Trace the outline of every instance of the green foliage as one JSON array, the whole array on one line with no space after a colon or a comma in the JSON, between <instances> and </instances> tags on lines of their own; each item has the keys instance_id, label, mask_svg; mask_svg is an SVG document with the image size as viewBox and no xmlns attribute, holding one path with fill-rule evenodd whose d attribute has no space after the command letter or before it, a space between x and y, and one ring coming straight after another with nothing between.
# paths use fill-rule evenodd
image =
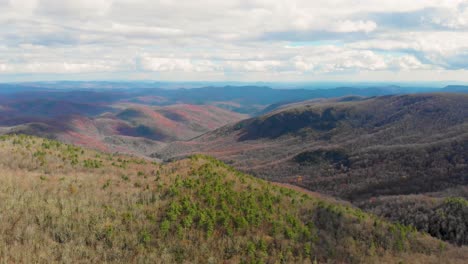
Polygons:
<instances>
[{"instance_id":1,"label":"green foliage","mask_svg":"<svg viewBox=\"0 0 468 264\"><path fill-rule=\"evenodd\" d=\"M95 168L93 169L101 168L102 166L102 161L100 160L96 160L88 159L83 161L85 169L86 168Z\"/></svg>"},{"instance_id":2,"label":"green foliage","mask_svg":"<svg viewBox=\"0 0 468 264\"><path fill-rule=\"evenodd\" d=\"M126 175L121 175L121 179L125 181L129 181L130 180L128 176Z\"/></svg>"},{"instance_id":3,"label":"green foliage","mask_svg":"<svg viewBox=\"0 0 468 264\"><path fill-rule=\"evenodd\" d=\"M450 206L452 206L460 208L464 207L468 207L468 200L465 199L461 197L451 197L446 199L445 199L444 203Z\"/></svg>"},{"instance_id":4,"label":"green foliage","mask_svg":"<svg viewBox=\"0 0 468 264\"><path fill-rule=\"evenodd\" d=\"M144 230L140 232L139 236L139 240L141 244L148 245L151 241L151 237L150 233L146 230Z\"/></svg>"},{"instance_id":5,"label":"green foliage","mask_svg":"<svg viewBox=\"0 0 468 264\"><path fill-rule=\"evenodd\" d=\"M163 220L160 226L161 233L164 235L167 235L169 233L171 225L171 223L168 219L164 219L166 220Z\"/></svg>"},{"instance_id":6,"label":"green foliage","mask_svg":"<svg viewBox=\"0 0 468 264\"><path fill-rule=\"evenodd\" d=\"M110 185L111 184L111 180L110 179L106 181L102 187L102 189L107 189Z\"/></svg>"}]
</instances>

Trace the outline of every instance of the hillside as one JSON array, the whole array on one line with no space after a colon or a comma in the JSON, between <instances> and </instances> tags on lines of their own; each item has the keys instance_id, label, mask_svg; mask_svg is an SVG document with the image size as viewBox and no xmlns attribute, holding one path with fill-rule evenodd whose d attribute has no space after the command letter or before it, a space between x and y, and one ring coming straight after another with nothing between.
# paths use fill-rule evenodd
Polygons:
<instances>
[{"instance_id":1,"label":"hillside","mask_svg":"<svg viewBox=\"0 0 468 264\"><path fill-rule=\"evenodd\" d=\"M468 86L464 85L450 85L445 87L441 90L444 92L449 92L464 93L468 93Z\"/></svg>"},{"instance_id":2,"label":"hillside","mask_svg":"<svg viewBox=\"0 0 468 264\"><path fill-rule=\"evenodd\" d=\"M1 119L8 119L12 122L19 117L33 117L54 118L80 114L84 116L94 116L108 111L112 111L112 107L96 104L72 102L65 100L61 101L55 100L39 99L37 100L32 100L7 103L7 108L3 111L5 116Z\"/></svg>"},{"instance_id":3,"label":"hillside","mask_svg":"<svg viewBox=\"0 0 468 264\"><path fill-rule=\"evenodd\" d=\"M54 100L38 100L13 101L0 108L0 133L19 133L52 138L60 141L111 152L120 152L146 155L157 150L167 142L175 140L186 140L227 124L242 120L248 116L210 105L194 105L178 104L166 106L154 106L121 102L116 102L109 104L93 104Z\"/></svg>"},{"instance_id":4,"label":"hillside","mask_svg":"<svg viewBox=\"0 0 468 264\"><path fill-rule=\"evenodd\" d=\"M158 152L169 142L190 139L217 128L253 116L261 115L295 105L301 105L301 101L315 102L326 101L329 97L346 96L339 100L359 100L366 96L373 96L432 90L437 88L409 88L394 86L380 86L364 88L352 87L341 87L326 89L276 89L260 86L239 86L205 87L189 89L163 89L158 87L162 83L138 82L36 82L38 83L0 84L0 133L22 133L57 139L61 141L111 152L122 152L141 155L149 155L154 152ZM463 86L451 86L437 90L450 92L465 91Z\"/></svg>"},{"instance_id":5,"label":"hillside","mask_svg":"<svg viewBox=\"0 0 468 264\"><path fill-rule=\"evenodd\" d=\"M197 156L164 165L130 157L100 153L53 141L27 136L1 136L0 141L0 179L2 222L0 230L0 259L5 262L47 263L56 262L103 262L208 263L240 263L274 263L280 261L284 263L376 263L410 262L415 263L439 263L442 258L447 263L463 263L468 255L466 247L457 248L401 225L390 224L378 218L351 207L323 200L266 182L239 172L214 159L204 156Z\"/></svg>"},{"instance_id":6,"label":"hillside","mask_svg":"<svg viewBox=\"0 0 468 264\"><path fill-rule=\"evenodd\" d=\"M182 157L194 153L201 153L214 156L241 170L269 180L292 184L347 200L363 206L375 197L441 192L459 186L467 186L468 179L468 95L432 94L416 95L386 96L381 97L346 100L337 99L306 102L285 106L268 114L229 125L187 142L176 142L151 156L167 159ZM450 192L446 192L446 197L454 196ZM463 225L468 226L465 219ZM388 217L393 220L398 217Z\"/></svg>"},{"instance_id":7,"label":"hillside","mask_svg":"<svg viewBox=\"0 0 468 264\"><path fill-rule=\"evenodd\" d=\"M468 144L468 95L427 94L417 95L387 96L348 101L337 100L321 101L291 105L257 118L250 119L226 126L187 142L179 142L172 144L163 151L155 154L165 158L182 156L188 153L204 153L212 155L232 164L236 167L268 179L285 182L296 181L299 176L302 180L296 183L302 186L348 199L361 199L384 194L401 194L436 191L466 183Z\"/></svg>"},{"instance_id":8,"label":"hillside","mask_svg":"<svg viewBox=\"0 0 468 264\"><path fill-rule=\"evenodd\" d=\"M413 226L419 230L426 232L437 238L445 240L455 244L462 245L468 244L468 228L467 224L468 214L468 201L466 200L467 188L463 187L465 194L465 198L452 198L434 197L430 195L424 195L386 196L376 198L369 201L362 202L358 205L365 210L399 223ZM456 190L451 190L452 195L457 195Z\"/></svg>"},{"instance_id":9,"label":"hillside","mask_svg":"<svg viewBox=\"0 0 468 264\"><path fill-rule=\"evenodd\" d=\"M113 118L126 122L116 129L122 134L130 136L141 137L162 141L187 140L230 123L238 121L248 116L236 113L214 106L203 106L182 104L178 104L161 107L155 107L131 104L129 105L123 105L124 109L116 114Z\"/></svg>"}]
</instances>

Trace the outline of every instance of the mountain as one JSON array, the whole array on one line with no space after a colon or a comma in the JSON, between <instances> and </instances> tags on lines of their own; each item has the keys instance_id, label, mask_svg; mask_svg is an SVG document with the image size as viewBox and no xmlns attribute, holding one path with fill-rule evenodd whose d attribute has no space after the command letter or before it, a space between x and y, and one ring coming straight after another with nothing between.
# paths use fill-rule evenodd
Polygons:
<instances>
[{"instance_id":1,"label":"mountain","mask_svg":"<svg viewBox=\"0 0 468 264\"><path fill-rule=\"evenodd\" d=\"M0 126L3 126L0 133L10 133L36 135L60 140L64 142L71 143L107 151L114 151L144 155L159 149L166 142L176 140L186 140L227 124L246 118L247 116L214 106L206 105L188 105L182 104L158 107L138 104L118 103L107 105L71 103L64 101L39 101L35 100L13 104L0 111Z\"/></svg>"},{"instance_id":2,"label":"mountain","mask_svg":"<svg viewBox=\"0 0 468 264\"><path fill-rule=\"evenodd\" d=\"M184 139L187 140L224 125L247 117L248 116L236 113L214 106L207 106L179 104L162 107L155 107L136 105L126 105L124 110L118 113L115 117L125 121L129 124L136 124L136 127L130 128L129 135L152 138L163 141L178 140Z\"/></svg>"},{"instance_id":3,"label":"mountain","mask_svg":"<svg viewBox=\"0 0 468 264\"><path fill-rule=\"evenodd\" d=\"M450 189L449 196L455 196L460 195L457 191L463 190L463 195L460 197L450 197L450 198L424 194L397 196L384 196L375 198L369 201L363 201L357 205L367 211L386 218L394 222L412 226L419 230L430 234L435 237L445 240L458 245L468 245L468 230L467 226L468 206L467 194L468 188L464 186L454 189Z\"/></svg>"},{"instance_id":4,"label":"mountain","mask_svg":"<svg viewBox=\"0 0 468 264\"><path fill-rule=\"evenodd\" d=\"M99 89L96 83L68 82L56 83L30 83L26 85L0 85L0 117L0 133L21 133L57 139L61 141L113 152L124 152L142 155L146 155L159 149L169 141L189 139L224 125L244 119L249 116L227 109L228 108L244 107L234 102L204 102L196 104L186 104L175 98L166 96L167 90L148 88L147 84L134 84L135 89L129 89L128 84L108 82L100 83ZM77 87L83 90L69 90L69 88ZM168 91L172 93L181 93L176 91Z\"/></svg>"},{"instance_id":5,"label":"mountain","mask_svg":"<svg viewBox=\"0 0 468 264\"><path fill-rule=\"evenodd\" d=\"M241 170L269 180L294 184L315 191L338 197L359 204L366 203L378 197L440 192L468 184L468 94L420 94L416 95L399 95L365 98L320 100L289 105L262 116L245 120L213 131L187 142L176 142L152 155L164 159L173 159L196 153L212 155Z\"/></svg>"},{"instance_id":6,"label":"mountain","mask_svg":"<svg viewBox=\"0 0 468 264\"><path fill-rule=\"evenodd\" d=\"M400 95L405 91L421 89L392 86L364 88L344 87L332 89L307 90L303 89L283 90L252 86L235 87L231 86L168 90L144 86L133 89L113 83L104 83L108 88L98 89L92 86L85 90L68 90L39 87L35 90L26 92L21 89L36 89L20 86L19 92L0 95L0 133L23 133L43 136L112 152L123 152L162 158L170 158L194 152L207 152L232 163L237 167L260 176L280 181L293 181L301 175L301 186L351 200L365 199L375 195L394 195L419 192L435 191L442 186L446 188L465 182L464 178L457 177L464 171L453 158L439 157L419 159L434 165L417 164L426 173L437 175L437 159L442 159L450 174L453 166L455 176L448 181L443 178L426 181L414 175L414 169L403 160L413 158L404 155L442 155L438 147L450 154L465 150L464 137L458 132L463 131L466 117L466 95L434 94ZM166 145L178 140L188 140L227 124L249 117L241 112L250 113L252 118L207 134L194 140ZM72 82L61 85L77 86L86 84ZM410 184L401 186L401 176ZM411 146L410 154L405 154L405 150ZM394 162L379 162L379 158ZM375 98L371 96L391 93ZM347 95L339 98L329 98L340 95ZM385 175L377 172L385 170Z\"/></svg>"},{"instance_id":7,"label":"mountain","mask_svg":"<svg viewBox=\"0 0 468 264\"><path fill-rule=\"evenodd\" d=\"M174 157L193 152L209 153L231 163L237 167L273 180L290 181L300 176L303 180L300 185L348 199L358 199L383 194L396 194L433 191L465 183L467 150L468 95L438 94L411 95L385 96L351 101L338 99L292 105L259 117L253 118L229 125L203 135L189 142L178 142L168 147L162 155ZM428 180L429 175L439 176Z\"/></svg>"},{"instance_id":8,"label":"mountain","mask_svg":"<svg viewBox=\"0 0 468 264\"><path fill-rule=\"evenodd\" d=\"M422 94L375 97L354 101L332 100L293 105L268 114L229 125L203 135L189 142L176 142L159 154L168 158L195 152L211 154L232 164L236 167L266 178L279 181L293 181L300 176L302 180L299 185L351 200L369 198L376 195L391 194L401 194L434 191L466 183L466 162L468 151L467 131L468 109L468 96L447 94Z\"/></svg>"},{"instance_id":9,"label":"mountain","mask_svg":"<svg viewBox=\"0 0 468 264\"><path fill-rule=\"evenodd\" d=\"M0 229L1 260L14 263L87 262L126 263L130 262L193 263L273 263L279 261L286 263L393 263L401 262L430 263L464 263L468 255L467 247L456 247L418 232L408 226L393 224L344 203L328 198L275 185L242 173L210 157L198 155L168 164L159 164L130 156L102 153L46 139L21 135L22 136L0 136L0 182L2 222Z\"/></svg>"},{"instance_id":10,"label":"mountain","mask_svg":"<svg viewBox=\"0 0 468 264\"><path fill-rule=\"evenodd\" d=\"M318 88L312 85L313 89L273 89L269 87L249 85L245 86L221 86L204 86L196 88L164 89L167 84L153 82L40 82L38 83L10 84L0 84L0 105L2 101L35 100L56 100L61 101L65 100L77 103L112 103L125 101L139 104L163 106L175 104L208 105L213 105L225 108L232 111L244 114L255 115L262 113L267 106L278 103L283 104L313 99L349 96L362 96L366 97L399 94L437 92L460 92L460 86L449 86L443 89L426 87L402 87L394 85L361 87L348 87L344 86L333 88Z\"/></svg>"},{"instance_id":11,"label":"mountain","mask_svg":"<svg viewBox=\"0 0 468 264\"><path fill-rule=\"evenodd\" d=\"M23 117L40 117L51 118L63 116L77 115L90 116L94 116L108 111L112 111L111 107L105 105L86 103L73 102L65 100L56 100L39 99L35 100L22 101L6 104L5 106L3 119L8 119L12 120Z\"/></svg>"},{"instance_id":12,"label":"mountain","mask_svg":"<svg viewBox=\"0 0 468 264\"><path fill-rule=\"evenodd\" d=\"M464 93L468 93L468 86L456 85L449 85L451 86L447 86L442 89L443 92L449 92Z\"/></svg>"}]
</instances>

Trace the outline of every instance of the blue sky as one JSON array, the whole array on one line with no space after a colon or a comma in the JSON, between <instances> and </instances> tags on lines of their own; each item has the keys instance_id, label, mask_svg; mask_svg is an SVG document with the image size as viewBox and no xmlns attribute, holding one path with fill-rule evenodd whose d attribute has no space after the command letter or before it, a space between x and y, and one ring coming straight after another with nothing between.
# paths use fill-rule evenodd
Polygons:
<instances>
[{"instance_id":1,"label":"blue sky","mask_svg":"<svg viewBox=\"0 0 468 264\"><path fill-rule=\"evenodd\" d=\"M312 1L308 0L203 0L196 1L146 0L0 0L0 82L48 80L113 80L224 81L320 81L468 81L468 0L347 0Z\"/></svg>"}]
</instances>

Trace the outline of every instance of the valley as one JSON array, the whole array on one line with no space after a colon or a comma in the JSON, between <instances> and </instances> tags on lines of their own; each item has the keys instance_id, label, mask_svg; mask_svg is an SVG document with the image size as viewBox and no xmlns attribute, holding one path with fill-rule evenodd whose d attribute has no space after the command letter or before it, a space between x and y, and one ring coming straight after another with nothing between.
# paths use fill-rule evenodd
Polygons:
<instances>
[{"instance_id":1,"label":"valley","mask_svg":"<svg viewBox=\"0 0 468 264\"><path fill-rule=\"evenodd\" d=\"M366 98L350 102L333 100L292 105L265 115L222 127L192 140L172 143L161 152L164 157L171 158L197 152L213 155L239 168L269 180L295 183L301 186L350 200L359 200L381 195L392 195L438 191L466 183L468 144L467 124L468 116L468 97L464 95L438 94L422 94Z\"/></svg>"},{"instance_id":2,"label":"valley","mask_svg":"<svg viewBox=\"0 0 468 264\"><path fill-rule=\"evenodd\" d=\"M366 96L362 93L380 93L373 89L333 97L312 95L304 100L283 101L285 93L292 98L304 96L305 90L278 91L260 88L267 95L239 93L246 87L239 87L228 93L206 94L203 101L188 95L192 91L120 90L39 90L25 94L21 91L0 96L0 134L4 134L1 150L13 154L0 161L11 188L25 191L33 182L36 186L30 197L37 207L47 206L39 200L49 199L46 190L56 193L71 210L76 194L83 192L84 207L92 206L90 215L70 215L69 222L78 217L90 226L94 214L107 215L106 227L95 226L82 238L71 222L38 225L55 233L34 233L36 229L14 236L29 236L28 239L53 240L59 247L78 245L82 239L96 238L87 243L107 252L103 259L87 246L67 253L72 260L82 254L89 256L82 260L113 261L121 258L148 259L163 253L164 262L182 262L186 259L212 258L216 262L223 260L229 263L265 261L284 258L285 262L333 261L374 262L375 258L387 263L416 257L422 263L437 263L437 254L447 254L435 249L441 245L455 254L450 263L458 263L463 258L468 238L467 218L468 148L468 93L458 92L401 94ZM215 202L250 203L255 207L218 211L227 205ZM99 205L119 213L112 216L90 203L91 192L98 195ZM277 205L263 204L266 193L270 198L284 195L286 200ZM212 247L220 241L218 251L225 253L212 255L200 248L200 240L203 246ZM3 252L12 261L28 262L22 256ZM376 225L389 226L390 233L377 233ZM59 263L68 257L50 252ZM28 177L26 181L14 180L16 174ZM29 244L20 244L7 252L14 252ZM402 241L396 240L394 230L399 230ZM352 248L339 241L355 241ZM127 251L115 251L117 247L129 247ZM189 206L187 200L201 201ZM29 226L32 220L25 219L22 223ZM177 100L164 94L177 94ZM41 258L33 252L30 259ZM207 215L197 213L203 207ZM294 211L283 214L285 207ZM169 239L168 232L178 235ZM318 230L314 235L311 230L312 226ZM58 210L49 206L43 210Z\"/></svg>"},{"instance_id":3,"label":"valley","mask_svg":"<svg viewBox=\"0 0 468 264\"><path fill-rule=\"evenodd\" d=\"M364 209L395 221L413 225L440 238L461 244L467 243L466 237L467 223L465 219L468 208L465 202L468 170L468 97L464 95L438 94L424 94L363 98L351 101L339 99L293 104L259 117L250 119L220 128L187 142L173 142L159 152L156 157L170 160L195 153L201 153L216 157L241 170L270 181L291 184L346 200ZM444 213L442 219L438 216L446 206L445 197L463 197L461 203ZM428 205L421 209L416 206L414 195L418 195L420 201ZM440 193L438 199L430 196L435 192ZM422 220L415 220L416 215L422 215Z\"/></svg>"}]
</instances>

